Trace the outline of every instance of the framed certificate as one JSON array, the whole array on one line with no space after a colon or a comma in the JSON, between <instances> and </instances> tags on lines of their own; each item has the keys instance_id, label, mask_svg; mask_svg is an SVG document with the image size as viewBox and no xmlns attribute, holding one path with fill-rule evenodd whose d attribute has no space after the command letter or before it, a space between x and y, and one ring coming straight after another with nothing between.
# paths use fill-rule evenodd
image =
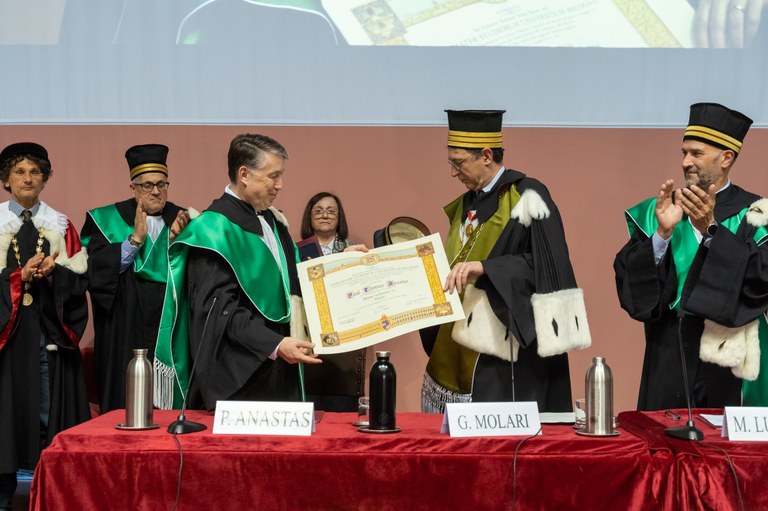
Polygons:
<instances>
[{"instance_id":1,"label":"framed certificate","mask_svg":"<svg viewBox=\"0 0 768 511\"><path fill-rule=\"evenodd\" d=\"M344 252L302 262L297 266L311 339L318 354L342 353L366 347L426 327L465 318L458 293L447 294L442 289L450 268L439 235L433 235L376 249L366 252Z\"/></svg>"}]
</instances>

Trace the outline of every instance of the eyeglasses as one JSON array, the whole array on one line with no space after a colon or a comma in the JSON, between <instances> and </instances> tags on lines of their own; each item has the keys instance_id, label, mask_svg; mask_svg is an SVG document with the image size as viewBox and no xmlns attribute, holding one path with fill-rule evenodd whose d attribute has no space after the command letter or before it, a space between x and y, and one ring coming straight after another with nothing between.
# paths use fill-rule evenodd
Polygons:
<instances>
[{"instance_id":1,"label":"eyeglasses","mask_svg":"<svg viewBox=\"0 0 768 511\"><path fill-rule=\"evenodd\" d=\"M470 158L473 155L470 155L460 160L453 160L449 159L448 162L451 167L457 171L461 171L463 162Z\"/></svg>"},{"instance_id":2,"label":"eyeglasses","mask_svg":"<svg viewBox=\"0 0 768 511\"><path fill-rule=\"evenodd\" d=\"M664 413L665 417L669 419L676 420L681 420L681 416L671 410L666 410Z\"/></svg>"},{"instance_id":3,"label":"eyeglasses","mask_svg":"<svg viewBox=\"0 0 768 511\"><path fill-rule=\"evenodd\" d=\"M332 218L337 216L338 212L336 209L329 208L329 209L316 208L311 210L311 215L314 217L318 217L327 216Z\"/></svg>"},{"instance_id":4,"label":"eyeglasses","mask_svg":"<svg viewBox=\"0 0 768 511\"><path fill-rule=\"evenodd\" d=\"M40 170L36 168L28 171L21 169L17 169L12 172L16 175L20 177L24 176L28 174L32 177L35 178L42 176L42 171L40 171Z\"/></svg>"},{"instance_id":5,"label":"eyeglasses","mask_svg":"<svg viewBox=\"0 0 768 511\"><path fill-rule=\"evenodd\" d=\"M145 193L151 193L155 187L161 192L167 190L171 182L165 181L161 181L154 183L150 182L146 182L138 184L138 183L133 184L134 187L138 187Z\"/></svg>"}]
</instances>

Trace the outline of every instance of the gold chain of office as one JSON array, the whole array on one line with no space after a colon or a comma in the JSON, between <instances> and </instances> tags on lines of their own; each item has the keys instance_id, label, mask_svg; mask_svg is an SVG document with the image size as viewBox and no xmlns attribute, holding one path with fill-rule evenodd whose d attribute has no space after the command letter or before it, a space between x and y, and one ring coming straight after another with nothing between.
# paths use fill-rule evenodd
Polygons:
<instances>
[{"instance_id":1,"label":"gold chain of office","mask_svg":"<svg viewBox=\"0 0 768 511\"><path fill-rule=\"evenodd\" d=\"M30 306L33 302L33 297L29 291L31 287L31 282L24 282L24 293L22 302L24 306ZM15 256L19 269L22 269L21 259L16 235L14 235L11 241L12 243ZM35 254L40 254L44 240L44 230L41 226L39 233L35 251Z\"/></svg>"}]
</instances>

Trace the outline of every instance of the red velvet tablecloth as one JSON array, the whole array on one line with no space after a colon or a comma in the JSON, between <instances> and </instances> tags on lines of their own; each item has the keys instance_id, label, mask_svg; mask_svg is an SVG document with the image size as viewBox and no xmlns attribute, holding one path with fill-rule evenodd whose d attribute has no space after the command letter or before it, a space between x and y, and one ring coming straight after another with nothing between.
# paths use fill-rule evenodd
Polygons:
<instances>
[{"instance_id":1,"label":"red velvet tablecloth","mask_svg":"<svg viewBox=\"0 0 768 511\"><path fill-rule=\"evenodd\" d=\"M350 425L357 415L325 413L312 437L213 435L210 429L213 417L202 412L187 412L187 419L208 424L208 431L178 436L183 459L178 510L244 510L257 509L368 510L464 509L481 510L514 509L528 509L577 510L596 509L664 509L670 492L672 454L665 449L651 450L647 439L625 431L615 437L586 437L576 435L570 425L544 425L543 434L520 445L522 437L452 438L440 432L441 416L416 413L397 414L397 422L402 432L394 434L365 434ZM124 420L124 412L114 411L59 434L50 447L43 452L31 489L31 510L172 510L176 501L180 469L180 451L172 435L166 433L166 426L176 418L176 411L155 411L155 420L161 428L147 431L121 431L113 427ZM519 448L515 475L515 450Z\"/></svg>"},{"instance_id":2,"label":"red velvet tablecloth","mask_svg":"<svg viewBox=\"0 0 768 511\"><path fill-rule=\"evenodd\" d=\"M721 436L721 429L710 426L700 418L700 413L723 414L723 409L697 409L693 411L694 425L704 433L703 441L686 441L670 437L664 433L664 429L684 425L687 420L687 410L678 408L667 413L663 411L653 412L624 412L619 415L619 420L625 429L646 439L651 447L666 447L675 453L672 475L676 480L670 503L673 509L686 510L716 510L720 511L759 510L768 510L768 445L764 442L733 442ZM731 459L738 479L743 507L740 503L735 479L726 454L719 449L724 450Z\"/></svg>"}]
</instances>

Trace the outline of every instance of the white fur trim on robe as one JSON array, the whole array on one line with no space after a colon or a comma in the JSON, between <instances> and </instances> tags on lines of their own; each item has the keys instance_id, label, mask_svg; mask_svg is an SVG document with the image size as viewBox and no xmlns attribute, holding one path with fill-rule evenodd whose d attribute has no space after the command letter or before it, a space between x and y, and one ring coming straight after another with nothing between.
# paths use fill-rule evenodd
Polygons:
<instances>
[{"instance_id":1,"label":"white fur trim on robe","mask_svg":"<svg viewBox=\"0 0 768 511\"><path fill-rule=\"evenodd\" d=\"M531 301L533 309L539 356L546 357L566 353L574 349L584 349L591 346L591 338L582 291L578 287L544 294L533 294Z\"/></svg>"},{"instance_id":2,"label":"white fur trim on robe","mask_svg":"<svg viewBox=\"0 0 768 511\"><path fill-rule=\"evenodd\" d=\"M84 274L87 270L87 253L84 247L77 253L70 257L67 253L65 237L69 224L68 218L63 214L53 209L44 202L40 202L40 206L37 213L32 219L35 226L38 231L42 229L44 238L50 243L50 255L58 251L60 255L55 259L56 264L66 268L78 274ZM9 210L8 202L0 204L0 253L7 254L12 240L22 225L22 220ZM5 269L7 261L0 257L0 270Z\"/></svg>"},{"instance_id":3,"label":"white fur trim on robe","mask_svg":"<svg viewBox=\"0 0 768 511\"><path fill-rule=\"evenodd\" d=\"M746 214L746 219L749 225L757 227L768 225L768 199L764 198L761 198L750 205L750 206Z\"/></svg>"},{"instance_id":4,"label":"white fur trim on robe","mask_svg":"<svg viewBox=\"0 0 768 511\"><path fill-rule=\"evenodd\" d=\"M736 376L746 380L752 381L756 379L759 373L760 365L760 352L758 326L758 319L742 327L731 328L721 325L705 318L704 323L704 330L701 337L699 355L701 360L725 367L729 367Z\"/></svg>"},{"instance_id":5,"label":"white fur trim on robe","mask_svg":"<svg viewBox=\"0 0 768 511\"><path fill-rule=\"evenodd\" d=\"M287 219L283 213L279 210L273 206L270 206L269 209L273 214L278 222L282 223L285 227L289 227L289 224Z\"/></svg>"},{"instance_id":6,"label":"white fur trim on robe","mask_svg":"<svg viewBox=\"0 0 768 511\"><path fill-rule=\"evenodd\" d=\"M83 275L87 270L87 252L85 247L71 257L67 255L65 238L56 232L45 229L44 238L50 243L50 255L58 251L59 253L55 260L56 264L66 268L77 274Z\"/></svg>"},{"instance_id":7,"label":"white fur trim on robe","mask_svg":"<svg viewBox=\"0 0 768 511\"><path fill-rule=\"evenodd\" d=\"M465 315L465 319L455 322L452 331L452 337L455 342L480 353L492 355L505 360L510 361L509 331L498 319L493 312L486 293L470 284L466 287L462 304ZM516 362L520 345L518 341L512 336L512 357Z\"/></svg>"},{"instance_id":8,"label":"white fur trim on robe","mask_svg":"<svg viewBox=\"0 0 768 511\"><path fill-rule=\"evenodd\" d=\"M550 216L550 210L543 198L535 190L529 189L523 192L519 200L513 208L510 214L511 218L516 220L527 228L532 224L533 220L542 220Z\"/></svg>"}]
</instances>

